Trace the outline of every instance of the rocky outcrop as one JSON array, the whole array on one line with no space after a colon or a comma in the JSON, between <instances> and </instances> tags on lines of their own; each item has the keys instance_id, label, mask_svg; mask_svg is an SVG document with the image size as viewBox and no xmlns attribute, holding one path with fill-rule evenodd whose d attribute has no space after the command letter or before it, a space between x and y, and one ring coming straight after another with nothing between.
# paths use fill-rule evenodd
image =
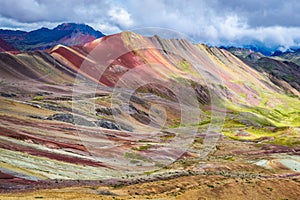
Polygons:
<instances>
[{"instance_id":1,"label":"rocky outcrop","mask_svg":"<svg viewBox=\"0 0 300 200\"><path fill-rule=\"evenodd\" d=\"M89 121L86 119L80 116L74 115L67 113L59 113L48 117L47 120L55 120L64 122L78 125L89 126L95 126L95 124L93 122Z\"/></svg>"},{"instance_id":2,"label":"rocky outcrop","mask_svg":"<svg viewBox=\"0 0 300 200\"><path fill-rule=\"evenodd\" d=\"M110 121L104 120L100 120L96 121L97 126L109 129L117 130L121 130L121 127L116 123Z\"/></svg>"},{"instance_id":3,"label":"rocky outcrop","mask_svg":"<svg viewBox=\"0 0 300 200\"><path fill-rule=\"evenodd\" d=\"M114 108L100 107L101 108L96 108L95 110L97 115L104 115L102 114L107 115L116 115L121 114L121 112L118 108Z\"/></svg>"},{"instance_id":4,"label":"rocky outcrop","mask_svg":"<svg viewBox=\"0 0 300 200\"><path fill-rule=\"evenodd\" d=\"M73 124L84 126L94 127L96 126L108 129L117 130L121 130L121 127L117 123L103 119L95 121L90 121L86 119L83 117L67 113L57 113L45 119L49 120L53 120L60 121Z\"/></svg>"}]
</instances>

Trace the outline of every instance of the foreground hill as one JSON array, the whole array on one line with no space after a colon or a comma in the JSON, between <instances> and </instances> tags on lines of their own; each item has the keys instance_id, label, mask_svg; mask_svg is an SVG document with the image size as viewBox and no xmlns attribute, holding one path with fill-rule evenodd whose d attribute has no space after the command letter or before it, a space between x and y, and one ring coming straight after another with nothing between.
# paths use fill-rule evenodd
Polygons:
<instances>
[{"instance_id":1,"label":"foreground hill","mask_svg":"<svg viewBox=\"0 0 300 200\"><path fill-rule=\"evenodd\" d=\"M299 187L299 162L300 140L299 136L300 116L299 92L292 81L274 81L268 71L262 71L224 49L198 44L193 44L186 40L176 39L167 40L156 36L147 38L129 31L118 34L103 37L80 46L57 45L47 51L24 52L15 55L8 53L0 53L1 102L0 111L0 163L1 171L0 191L5 192L32 189L78 186L81 197L100 198L151 198L172 198L176 196L187 199L201 196L197 192L201 191L208 196L218 198L224 197L224 188L230 187L232 192L239 188L241 198L259 194L273 195L277 198L296 198L299 192L295 191L287 194L279 191L284 179L286 188ZM73 196L63 189L69 198ZM290 68L296 73L299 68ZM47 191L41 195L47 197ZM241 182L243 188L238 187ZM124 185L138 184L133 186Z\"/></svg>"},{"instance_id":2,"label":"foreground hill","mask_svg":"<svg viewBox=\"0 0 300 200\"><path fill-rule=\"evenodd\" d=\"M48 49L58 44L71 45L82 45L93 40L105 36L100 31L96 31L91 27L87 25L81 24L69 23L65 23L58 26L53 29L43 28L29 32L21 31L4 30L0 30L0 38L1 38L16 48L23 51Z\"/></svg>"}]
</instances>

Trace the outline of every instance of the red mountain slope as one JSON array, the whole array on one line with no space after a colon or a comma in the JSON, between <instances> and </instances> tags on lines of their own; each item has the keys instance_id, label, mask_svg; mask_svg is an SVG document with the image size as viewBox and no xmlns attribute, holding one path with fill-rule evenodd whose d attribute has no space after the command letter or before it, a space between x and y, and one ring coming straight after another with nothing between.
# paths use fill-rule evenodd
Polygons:
<instances>
[{"instance_id":1,"label":"red mountain slope","mask_svg":"<svg viewBox=\"0 0 300 200\"><path fill-rule=\"evenodd\" d=\"M14 47L10 44L4 40L0 38L0 52L6 52L17 53L19 52L17 48Z\"/></svg>"}]
</instances>

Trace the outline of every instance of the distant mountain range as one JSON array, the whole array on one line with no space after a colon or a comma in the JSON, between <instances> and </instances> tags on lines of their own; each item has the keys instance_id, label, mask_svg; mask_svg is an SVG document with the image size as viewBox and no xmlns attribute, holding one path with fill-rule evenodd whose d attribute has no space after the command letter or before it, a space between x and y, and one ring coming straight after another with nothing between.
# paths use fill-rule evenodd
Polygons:
<instances>
[{"instance_id":1,"label":"distant mountain range","mask_svg":"<svg viewBox=\"0 0 300 200\"><path fill-rule=\"evenodd\" d=\"M220 46L220 48L225 49L233 49L235 48L240 49L244 49L245 51L249 51L262 54L262 55L267 56L277 56L283 54L294 53L294 52L299 54L300 50L300 48L291 48L287 49L284 51L278 50L280 49L273 47L275 48L269 48L262 45L258 45L254 44L252 45L244 45L240 47L232 46Z\"/></svg>"},{"instance_id":2,"label":"distant mountain range","mask_svg":"<svg viewBox=\"0 0 300 200\"><path fill-rule=\"evenodd\" d=\"M51 48L58 44L69 46L73 46L82 45L89 42L93 41L95 39L105 36L101 31L96 30L89 26L84 24L70 23L63 23L52 29L49 29L44 27L39 29L28 32L17 30L6 30L0 29L0 51L6 50L7 51L15 52L18 50L22 51L37 50L43 50ZM291 56L288 53L298 52L299 55L300 49L289 49L284 52L278 50L280 46L272 47L268 47L261 43L254 40L252 44L246 44L242 46L243 49L263 54L265 56L275 56L283 54L286 56ZM219 48L226 49L230 49L230 46L222 46Z\"/></svg>"},{"instance_id":3,"label":"distant mountain range","mask_svg":"<svg viewBox=\"0 0 300 200\"><path fill-rule=\"evenodd\" d=\"M269 78L274 84L279 85L286 91L290 91L290 86L296 90L300 91L300 50L289 51L285 52L276 51L270 56L266 56L259 52L255 52L255 51L244 48L231 47L226 49L250 66L263 73L268 74ZM288 87L284 87L288 85Z\"/></svg>"},{"instance_id":4,"label":"distant mountain range","mask_svg":"<svg viewBox=\"0 0 300 200\"><path fill-rule=\"evenodd\" d=\"M28 32L23 31L3 30L0 29L0 38L2 39L0 42L0 48L9 51L13 51L18 50L22 51L35 50L42 50L50 48L58 44L61 44L69 46L82 45L93 40L104 36L104 34L99 31L94 30L93 28L89 26L84 24L68 23L64 23L59 25L53 29L43 28L36 30Z\"/></svg>"}]
</instances>

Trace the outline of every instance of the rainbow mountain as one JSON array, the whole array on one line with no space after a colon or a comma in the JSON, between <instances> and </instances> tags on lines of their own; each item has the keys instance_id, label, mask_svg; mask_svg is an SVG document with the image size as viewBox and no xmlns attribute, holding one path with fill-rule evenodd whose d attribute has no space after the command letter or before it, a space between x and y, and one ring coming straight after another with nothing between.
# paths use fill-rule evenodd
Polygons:
<instances>
[{"instance_id":1,"label":"rainbow mountain","mask_svg":"<svg viewBox=\"0 0 300 200\"><path fill-rule=\"evenodd\" d=\"M147 37L131 32L124 32L106 36L75 46L59 44L45 50L0 53L1 104L0 111L0 149L1 153L0 166L0 190L4 191L82 185L96 185L100 179L102 184L124 184L122 178L131 176L125 183L133 183L145 176L154 181L160 176L168 178L169 172L196 174L210 172L215 173L220 169L229 173L242 172L265 176L278 176L297 175L300 169L293 169L282 160L290 160L298 162L293 156L299 155L300 147L299 129L300 121L299 65L291 60L254 54L243 49L227 49L198 44L182 39L164 39L158 36ZM289 153L290 157L281 158L284 153ZM265 161L264 166L260 166L260 159ZM273 175L268 169L273 168Z\"/></svg>"}]
</instances>

